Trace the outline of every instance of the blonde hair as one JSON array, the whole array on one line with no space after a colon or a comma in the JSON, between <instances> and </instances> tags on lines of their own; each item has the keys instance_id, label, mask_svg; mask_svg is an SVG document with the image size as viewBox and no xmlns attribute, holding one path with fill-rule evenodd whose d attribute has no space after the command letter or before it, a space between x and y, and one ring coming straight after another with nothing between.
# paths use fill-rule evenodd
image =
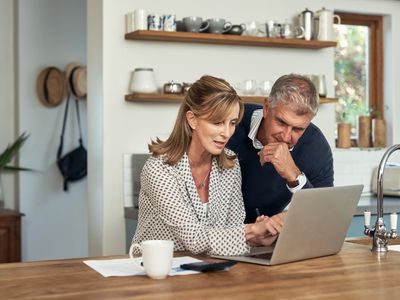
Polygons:
<instances>
[{"instance_id":1,"label":"blonde hair","mask_svg":"<svg viewBox=\"0 0 400 300\"><path fill-rule=\"evenodd\" d=\"M173 165L177 164L189 147L192 137L192 130L186 118L186 112L191 111L197 117L203 117L210 121L220 121L230 114L236 105L239 104L239 121L243 118L244 107L241 99L237 94L233 87L229 83L222 79L207 75L204 75L192 85L185 97L180 107L174 127L172 132L167 140L163 141L158 138L149 144L149 151L155 156L164 155L163 159L166 164ZM222 168L233 168L236 155L228 155L223 151L218 156L218 165Z\"/></svg>"}]
</instances>

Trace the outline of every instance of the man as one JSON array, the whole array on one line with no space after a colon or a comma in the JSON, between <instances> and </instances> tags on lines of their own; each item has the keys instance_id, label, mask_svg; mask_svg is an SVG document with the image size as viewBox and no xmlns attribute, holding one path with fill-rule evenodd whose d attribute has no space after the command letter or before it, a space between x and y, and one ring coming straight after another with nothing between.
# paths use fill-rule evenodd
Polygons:
<instances>
[{"instance_id":1,"label":"man","mask_svg":"<svg viewBox=\"0 0 400 300\"><path fill-rule=\"evenodd\" d=\"M246 104L243 120L238 126L229 143L228 147L237 153L240 162L242 175L242 189L246 212L246 223L254 222L259 215L263 215L283 221L281 213L289 202L293 193L303 188L324 187L333 186L333 162L332 153L329 145L322 133L311 121L317 112L319 103L318 94L312 82L305 77L294 74L281 76L274 84L269 97L262 106L258 105Z\"/></svg>"}]
</instances>

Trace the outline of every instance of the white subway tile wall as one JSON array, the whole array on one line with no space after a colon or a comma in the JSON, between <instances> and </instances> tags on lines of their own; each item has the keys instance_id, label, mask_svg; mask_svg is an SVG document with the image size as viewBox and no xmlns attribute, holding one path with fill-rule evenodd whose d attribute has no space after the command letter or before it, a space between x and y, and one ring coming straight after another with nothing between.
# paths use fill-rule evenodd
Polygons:
<instances>
[{"instance_id":1,"label":"white subway tile wall","mask_svg":"<svg viewBox=\"0 0 400 300\"><path fill-rule=\"evenodd\" d=\"M133 205L133 177L132 158L132 154L123 154L123 188L124 206L127 207L132 207Z\"/></svg>"},{"instance_id":2,"label":"white subway tile wall","mask_svg":"<svg viewBox=\"0 0 400 300\"><path fill-rule=\"evenodd\" d=\"M334 185L339 186L357 184L364 184L363 195L367 195L371 194L371 186L373 170L379 165L381 159L387 149L365 149L354 148L350 149L333 149L334 167Z\"/></svg>"},{"instance_id":3,"label":"white subway tile wall","mask_svg":"<svg viewBox=\"0 0 400 300\"><path fill-rule=\"evenodd\" d=\"M140 189L140 174L143 166L149 155L150 154L123 154L123 187L124 207L138 207L138 197Z\"/></svg>"},{"instance_id":4,"label":"white subway tile wall","mask_svg":"<svg viewBox=\"0 0 400 300\"><path fill-rule=\"evenodd\" d=\"M371 194L371 187L372 175L374 168L378 167L381 159L386 150L387 149L360 149L356 148L352 149L333 149L334 165L334 185L339 186L357 184L364 184L363 195L367 195ZM124 203L125 207L137 206L138 197L140 188L140 172L149 154L123 154L123 189Z\"/></svg>"}]
</instances>

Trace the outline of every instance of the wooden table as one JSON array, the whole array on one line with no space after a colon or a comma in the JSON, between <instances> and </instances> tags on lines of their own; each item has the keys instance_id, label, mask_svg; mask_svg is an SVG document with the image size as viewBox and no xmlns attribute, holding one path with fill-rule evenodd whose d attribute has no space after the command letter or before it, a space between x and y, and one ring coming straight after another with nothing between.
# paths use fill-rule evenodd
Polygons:
<instances>
[{"instance_id":1,"label":"wooden table","mask_svg":"<svg viewBox=\"0 0 400 300\"><path fill-rule=\"evenodd\" d=\"M381 257L370 251L370 243L368 246L346 242L341 252L337 255L271 267L242 263L237 264L227 272L168 277L164 280L153 280L143 276L105 278L84 264L81 259L5 264L0 265L0 299L165 299L269 299L398 299L400 292L400 252L390 252Z\"/></svg>"}]
</instances>

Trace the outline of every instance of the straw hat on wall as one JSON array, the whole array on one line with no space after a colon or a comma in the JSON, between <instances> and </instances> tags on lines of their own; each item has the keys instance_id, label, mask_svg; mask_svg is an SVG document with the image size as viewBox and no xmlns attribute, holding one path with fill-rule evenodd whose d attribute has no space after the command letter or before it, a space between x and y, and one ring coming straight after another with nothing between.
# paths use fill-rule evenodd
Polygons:
<instances>
[{"instance_id":1,"label":"straw hat on wall","mask_svg":"<svg viewBox=\"0 0 400 300\"><path fill-rule=\"evenodd\" d=\"M39 99L44 105L50 107L54 107L60 105L65 98L67 93L66 78L65 73L53 65L42 70L39 74L37 79L36 88Z\"/></svg>"},{"instance_id":2,"label":"straw hat on wall","mask_svg":"<svg viewBox=\"0 0 400 300\"><path fill-rule=\"evenodd\" d=\"M80 99L86 98L87 92L87 73L86 66L74 62L67 65L66 70L66 74L67 80L70 90L74 96Z\"/></svg>"}]
</instances>

